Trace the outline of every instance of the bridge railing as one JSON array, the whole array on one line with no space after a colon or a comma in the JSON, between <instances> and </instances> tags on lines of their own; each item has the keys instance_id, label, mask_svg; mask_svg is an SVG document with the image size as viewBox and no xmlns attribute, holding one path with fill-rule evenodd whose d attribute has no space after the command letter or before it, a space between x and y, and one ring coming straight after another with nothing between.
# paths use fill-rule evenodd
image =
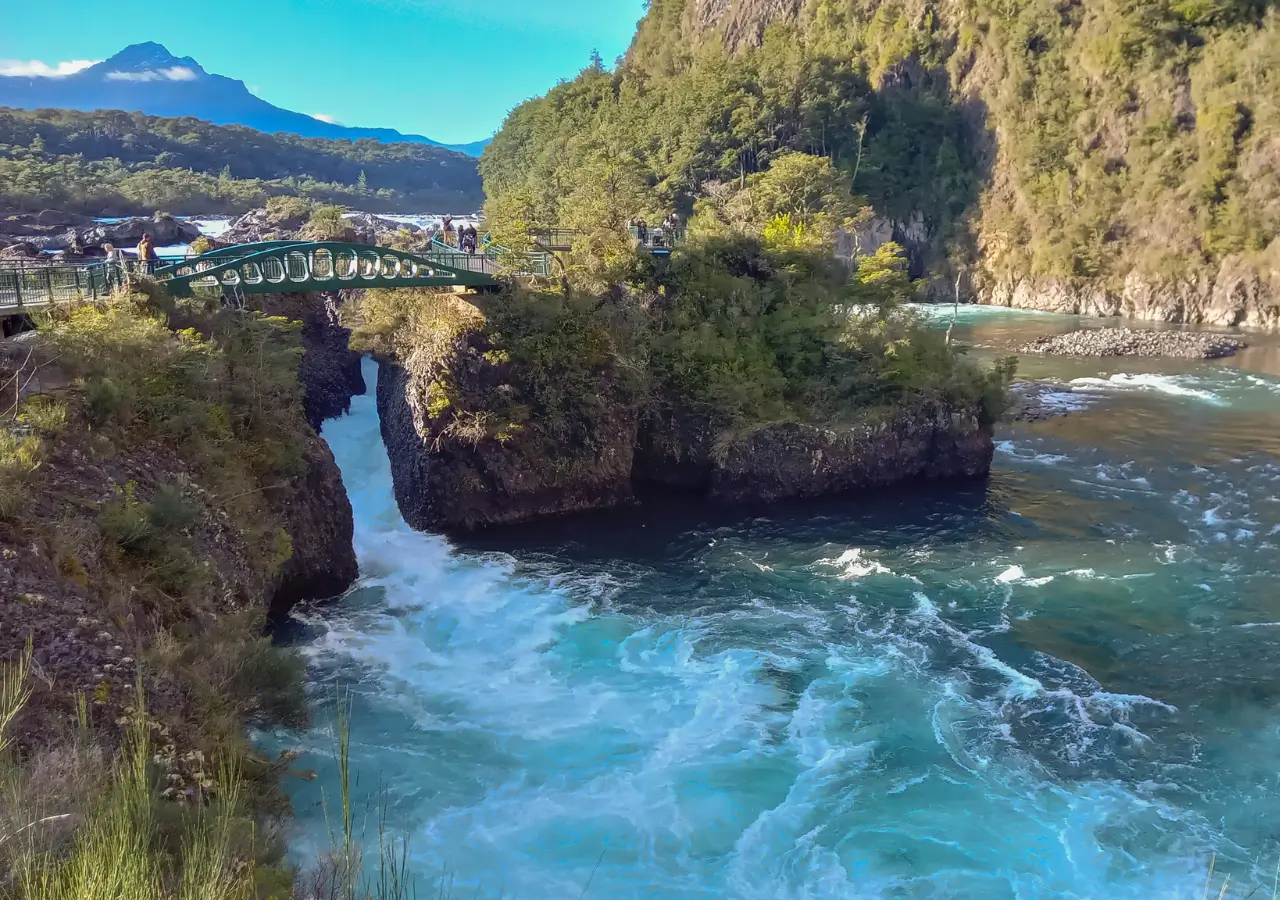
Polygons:
<instances>
[{"instance_id":1,"label":"bridge railing","mask_svg":"<svg viewBox=\"0 0 1280 900\"><path fill-rule=\"evenodd\" d=\"M674 247L683 243L685 238L684 229L667 226L646 227L642 229L638 226L630 226L629 232L633 239L637 241L639 246L656 252L668 252Z\"/></svg>"},{"instance_id":2,"label":"bridge railing","mask_svg":"<svg viewBox=\"0 0 1280 900\"><path fill-rule=\"evenodd\" d=\"M558 227L556 228L542 229L531 231L530 236L535 243L550 250L557 251L562 251L571 249L576 239L584 233L579 229Z\"/></svg>"},{"instance_id":3,"label":"bridge railing","mask_svg":"<svg viewBox=\"0 0 1280 900\"><path fill-rule=\"evenodd\" d=\"M475 254L464 253L436 238L432 240L428 258L445 266L495 276L506 274L548 277L550 269L549 260L546 253L540 252L521 254L519 258L511 261L511 266L503 257L511 253L507 248L489 242L482 251Z\"/></svg>"},{"instance_id":4,"label":"bridge railing","mask_svg":"<svg viewBox=\"0 0 1280 900\"><path fill-rule=\"evenodd\" d=\"M0 313L10 315L19 314L28 309L43 308L60 303L91 302L108 297L112 290L123 283L124 276L119 266L100 260L78 264L47 265L20 262L0 268Z\"/></svg>"}]
</instances>

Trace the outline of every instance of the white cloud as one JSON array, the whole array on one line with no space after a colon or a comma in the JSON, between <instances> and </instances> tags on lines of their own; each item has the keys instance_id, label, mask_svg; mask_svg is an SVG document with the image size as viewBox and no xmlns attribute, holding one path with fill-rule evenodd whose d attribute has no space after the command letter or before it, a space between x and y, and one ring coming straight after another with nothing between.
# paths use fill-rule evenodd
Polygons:
<instances>
[{"instance_id":1,"label":"white cloud","mask_svg":"<svg viewBox=\"0 0 1280 900\"><path fill-rule=\"evenodd\" d=\"M330 124L341 124L337 119L337 118L332 115L320 113L308 114L315 119Z\"/></svg>"},{"instance_id":2,"label":"white cloud","mask_svg":"<svg viewBox=\"0 0 1280 900\"><path fill-rule=\"evenodd\" d=\"M107 73L106 78L113 81L146 82L165 81L194 81L198 76L194 71L187 67L176 66L171 68L161 69L153 69L136 72L113 71Z\"/></svg>"},{"instance_id":3,"label":"white cloud","mask_svg":"<svg viewBox=\"0 0 1280 900\"><path fill-rule=\"evenodd\" d=\"M24 61L20 60L0 59L0 75L5 76L34 77L59 77L73 74L95 64L93 60L73 60L59 62L51 66L39 60Z\"/></svg>"}]
</instances>

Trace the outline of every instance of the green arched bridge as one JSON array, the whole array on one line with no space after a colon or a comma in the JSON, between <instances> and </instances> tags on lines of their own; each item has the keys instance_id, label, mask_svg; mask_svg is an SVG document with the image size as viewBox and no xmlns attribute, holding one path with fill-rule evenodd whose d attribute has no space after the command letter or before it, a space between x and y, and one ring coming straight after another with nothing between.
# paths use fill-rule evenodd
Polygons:
<instances>
[{"instance_id":1,"label":"green arched bridge","mask_svg":"<svg viewBox=\"0 0 1280 900\"><path fill-rule=\"evenodd\" d=\"M216 249L202 255L173 261L157 260L149 273L177 296L189 295L195 288L210 288L231 296L342 289L412 287L487 287L497 285L503 276L545 276L550 272L547 253L533 253L518 257L493 244L480 253L468 254L434 241L427 252L417 253L356 243L272 241ZM124 281L127 274L118 266L99 261L80 264L42 265L19 261L8 267L0 262L0 317L54 304L103 298Z\"/></svg>"}]
</instances>

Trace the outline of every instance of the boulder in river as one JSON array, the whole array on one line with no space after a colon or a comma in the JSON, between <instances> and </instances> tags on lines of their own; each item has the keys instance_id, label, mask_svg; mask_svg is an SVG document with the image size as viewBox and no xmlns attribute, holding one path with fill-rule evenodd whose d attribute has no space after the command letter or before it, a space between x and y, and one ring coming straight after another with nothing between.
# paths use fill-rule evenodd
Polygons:
<instances>
[{"instance_id":1,"label":"boulder in river","mask_svg":"<svg viewBox=\"0 0 1280 900\"><path fill-rule=\"evenodd\" d=\"M201 236L199 228L193 224L164 215L157 215L151 218L137 217L114 223L101 223L78 232L81 247L100 247L107 242L119 247L135 247L144 235L149 235L154 245L159 247L190 243Z\"/></svg>"},{"instance_id":2,"label":"boulder in river","mask_svg":"<svg viewBox=\"0 0 1280 900\"><path fill-rule=\"evenodd\" d=\"M1204 332L1165 330L1139 330L1120 327L1116 328L1084 329L1041 338L1024 346L1020 352L1037 354L1105 357L1112 356L1157 357L1195 359L1213 359L1230 356L1248 345L1242 340L1228 335Z\"/></svg>"},{"instance_id":3,"label":"boulder in river","mask_svg":"<svg viewBox=\"0 0 1280 900\"><path fill-rule=\"evenodd\" d=\"M62 232L68 229L85 228L91 227L96 223L92 217L73 213L67 213L55 210L47 210L39 213L25 213L0 218L0 234L22 237L27 236L45 236L55 232Z\"/></svg>"},{"instance_id":4,"label":"boulder in river","mask_svg":"<svg viewBox=\"0 0 1280 900\"><path fill-rule=\"evenodd\" d=\"M1026 381L1013 383L1009 390L1009 406L1005 417L1011 421L1035 422L1060 417L1086 408L1093 396L1075 389L1072 385L1053 381Z\"/></svg>"}]
</instances>

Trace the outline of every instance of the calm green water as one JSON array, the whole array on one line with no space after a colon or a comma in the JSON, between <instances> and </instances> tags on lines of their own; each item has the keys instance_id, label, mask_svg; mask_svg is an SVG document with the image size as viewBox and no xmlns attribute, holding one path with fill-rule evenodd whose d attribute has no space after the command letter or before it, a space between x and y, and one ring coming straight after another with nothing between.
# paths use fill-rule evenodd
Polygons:
<instances>
[{"instance_id":1,"label":"calm green water","mask_svg":"<svg viewBox=\"0 0 1280 900\"><path fill-rule=\"evenodd\" d=\"M1210 854L1236 885L1270 884L1280 852L1280 342L1267 338L1231 365L1116 361L1029 361L1028 375L1083 379L1063 401L1088 409L1048 423L1004 428L990 484L732 513L667 507L527 529L465 547L407 529L395 508L371 395L325 429L355 506L362 582L343 602L304 614L297 638L310 656L319 724L332 721L332 685L354 685L352 762L372 835L382 804L390 831L407 834L423 897L447 870L457 897L599 898L813 898L1202 897ZM303 860L327 841L321 797L337 794L328 728L303 737L318 780L291 785L300 820L293 847ZM979 309L965 311L956 332L980 354L997 354L1042 333L1074 327L1075 319Z\"/></svg>"}]
</instances>

